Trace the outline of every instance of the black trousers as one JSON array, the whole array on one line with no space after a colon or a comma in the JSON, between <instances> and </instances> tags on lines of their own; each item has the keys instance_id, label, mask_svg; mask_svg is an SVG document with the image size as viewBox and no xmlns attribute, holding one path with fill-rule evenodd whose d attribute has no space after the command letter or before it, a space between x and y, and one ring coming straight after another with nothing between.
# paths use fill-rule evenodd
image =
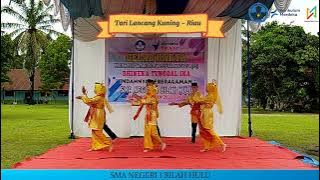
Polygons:
<instances>
[{"instance_id":1,"label":"black trousers","mask_svg":"<svg viewBox=\"0 0 320 180\"><path fill-rule=\"evenodd\" d=\"M195 143L196 138L197 124L199 123L193 123L191 124L192 128L192 136L191 134L192 138L192 142Z\"/></svg>"},{"instance_id":2,"label":"black trousers","mask_svg":"<svg viewBox=\"0 0 320 180\"><path fill-rule=\"evenodd\" d=\"M116 139L117 137L117 136L105 123L103 128L105 132L109 135L112 140Z\"/></svg>"},{"instance_id":3,"label":"black trousers","mask_svg":"<svg viewBox=\"0 0 320 180\"><path fill-rule=\"evenodd\" d=\"M159 126L157 124L157 129L159 136L160 138L161 136Z\"/></svg>"}]
</instances>

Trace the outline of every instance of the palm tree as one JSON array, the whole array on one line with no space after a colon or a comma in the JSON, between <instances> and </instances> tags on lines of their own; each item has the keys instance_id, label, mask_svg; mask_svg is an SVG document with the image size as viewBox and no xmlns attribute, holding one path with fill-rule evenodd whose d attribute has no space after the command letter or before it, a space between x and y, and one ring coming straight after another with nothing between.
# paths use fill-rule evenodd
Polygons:
<instances>
[{"instance_id":1,"label":"palm tree","mask_svg":"<svg viewBox=\"0 0 320 180\"><path fill-rule=\"evenodd\" d=\"M34 0L11 0L11 5L5 6L1 8L1 14L4 13L9 15L15 18L17 22L2 22L0 27L5 30L9 31L9 35L13 38L18 52L24 56L24 68L27 70L30 82L30 95L31 97L29 103L33 103L33 96L34 86L35 72L43 50L50 39L51 35L58 35L62 34L53 29L53 25L60 21L49 13L53 11L53 4L46 6L44 4L41 0L36 1Z\"/></svg>"}]
</instances>

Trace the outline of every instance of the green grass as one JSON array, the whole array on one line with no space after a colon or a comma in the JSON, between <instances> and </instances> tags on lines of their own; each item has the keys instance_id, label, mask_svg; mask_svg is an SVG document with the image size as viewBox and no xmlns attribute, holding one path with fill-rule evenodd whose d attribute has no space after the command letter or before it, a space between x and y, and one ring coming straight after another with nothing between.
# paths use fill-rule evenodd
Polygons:
<instances>
[{"instance_id":1,"label":"green grass","mask_svg":"<svg viewBox=\"0 0 320 180\"><path fill-rule=\"evenodd\" d=\"M284 146L298 151L304 153L311 155L316 159L319 160L319 114L307 114L285 113L273 113L271 114L252 114L251 118L252 122L253 136L266 141L276 141ZM241 136L248 136L248 115L243 113L242 118L242 127Z\"/></svg>"},{"instance_id":2,"label":"green grass","mask_svg":"<svg viewBox=\"0 0 320 180\"><path fill-rule=\"evenodd\" d=\"M1 168L9 168L14 164L27 158L41 154L56 146L70 142L68 138L69 133L68 116L68 105L37 105L33 106L23 105L1 105L1 129L2 133L1 138ZM310 155L319 160L319 152L315 151L319 145L319 116L315 114L277 113L278 112L263 111L258 109L253 109L252 121L252 125L254 136L267 141L275 140L285 146ZM247 121L248 117L245 113L248 111L244 108L242 118L242 136L247 136Z\"/></svg>"},{"instance_id":3,"label":"green grass","mask_svg":"<svg viewBox=\"0 0 320 180\"><path fill-rule=\"evenodd\" d=\"M34 156L39 155L56 146L70 142L68 138L69 133L68 116L68 105L37 105L33 106L23 105L1 105L1 133L2 131L1 140L1 168L9 168L14 164L27 158Z\"/></svg>"},{"instance_id":4,"label":"green grass","mask_svg":"<svg viewBox=\"0 0 320 180\"><path fill-rule=\"evenodd\" d=\"M312 115L312 113L299 113L283 112L279 112L275 111L265 110L258 108L251 108L251 113L254 114L275 114L290 115L295 115L293 114L300 115ZM242 108L242 113L244 114L248 114L248 108Z\"/></svg>"}]
</instances>

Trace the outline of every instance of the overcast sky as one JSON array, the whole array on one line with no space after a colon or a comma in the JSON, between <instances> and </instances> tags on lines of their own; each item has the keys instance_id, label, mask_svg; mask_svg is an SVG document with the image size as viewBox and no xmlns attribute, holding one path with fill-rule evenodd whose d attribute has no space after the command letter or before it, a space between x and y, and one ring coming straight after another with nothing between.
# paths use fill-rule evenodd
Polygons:
<instances>
[{"instance_id":1,"label":"overcast sky","mask_svg":"<svg viewBox=\"0 0 320 180\"><path fill-rule=\"evenodd\" d=\"M276 20L282 23L298 25L303 26L306 32L311 32L309 33L315 34L320 31L319 30L319 1L317 0L292 0L291 5L290 3L289 11L295 11L290 13L294 13L298 16L286 16L276 15L271 18L267 18L267 22ZM315 5L316 6L317 14L316 12L317 17L312 19L312 21L317 21L315 22L307 22L307 8L308 8L312 9ZM70 36L71 34L70 27L67 32L64 32L61 23L56 23L58 24L54 25L55 30L56 30ZM7 15L2 15L1 20L1 22L15 21L15 19ZM1 0L1 6L9 4L9 0Z\"/></svg>"}]
</instances>

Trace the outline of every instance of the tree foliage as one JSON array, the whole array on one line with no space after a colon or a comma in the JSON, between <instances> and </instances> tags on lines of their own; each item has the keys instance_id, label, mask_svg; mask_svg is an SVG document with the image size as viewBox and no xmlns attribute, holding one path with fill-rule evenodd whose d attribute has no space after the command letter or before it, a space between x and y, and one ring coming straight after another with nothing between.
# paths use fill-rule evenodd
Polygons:
<instances>
[{"instance_id":1,"label":"tree foliage","mask_svg":"<svg viewBox=\"0 0 320 180\"><path fill-rule=\"evenodd\" d=\"M280 24L273 22L267 24L260 30L256 33L251 33L250 46L250 57L252 61L252 97L257 100L259 105L263 107L276 110L282 110L309 111L313 109L318 109L319 101L318 92L319 94L319 37L311 34L307 34L302 27ZM243 86L247 88L247 53L244 44L243 55Z\"/></svg>"},{"instance_id":2,"label":"tree foliage","mask_svg":"<svg viewBox=\"0 0 320 180\"><path fill-rule=\"evenodd\" d=\"M48 36L53 35L61 35L53 29L53 25L57 22L59 22L59 20L49 13L53 11L53 4L47 7L46 7L42 1L28 0L11 0L11 6L5 6L1 8L1 14L4 13L10 15L15 18L16 22L1 22L1 29L8 31L10 36L14 38L15 45L22 56L23 54L24 64L24 68L28 71L30 80L31 102L33 96L35 71L38 65L42 52L47 44L48 42Z\"/></svg>"},{"instance_id":3,"label":"tree foliage","mask_svg":"<svg viewBox=\"0 0 320 180\"><path fill-rule=\"evenodd\" d=\"M7 72L10 70L10 63L14 58L14 44L9 35L4 35L2 36L1 37L1 83L10 81L9 80L9 77L7 76Z\"/></svg>"},{"instance_id":4,"label":"tree foliage","mask_svg":"<svg viewBox=\"0 0 320 180\"><path fill-rule=\"evenodd\" d=\"M41 76L42 87L41 88L45 91L62 88L61 87L67 82L69 75L69 70L70 72L69 65L68 67L71 57L71 40L68 36L62 35L57 38L57 39L53 41L46 47L41 59L39 65Z\"/></svg>"}]
</instances>

